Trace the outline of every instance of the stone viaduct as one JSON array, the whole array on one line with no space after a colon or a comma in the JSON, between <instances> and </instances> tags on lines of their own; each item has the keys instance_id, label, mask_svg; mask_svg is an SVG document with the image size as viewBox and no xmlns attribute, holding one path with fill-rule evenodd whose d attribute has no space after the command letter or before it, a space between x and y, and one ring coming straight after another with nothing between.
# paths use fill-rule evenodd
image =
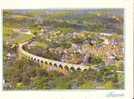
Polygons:
<instances>
[{"instance_id":1,"label":"stone viaduct","mask_svg":"<svg viewBox=\"0 0 134 99\"><path fill-rule=\"evenodd\" d=\"M54 60L49 59L34 55L28 52L23 49L23 46L29 42L25 42L20 44L19 43L18 52L20 57L25 57L25 58L35 62L41 65L42 66L48 65L54 67L58 69L59 67L59 69L63 69L69 71L85 71L89 69L89 67L87 66L72 64L66 63Z\"/></svg>"}]
</instances>

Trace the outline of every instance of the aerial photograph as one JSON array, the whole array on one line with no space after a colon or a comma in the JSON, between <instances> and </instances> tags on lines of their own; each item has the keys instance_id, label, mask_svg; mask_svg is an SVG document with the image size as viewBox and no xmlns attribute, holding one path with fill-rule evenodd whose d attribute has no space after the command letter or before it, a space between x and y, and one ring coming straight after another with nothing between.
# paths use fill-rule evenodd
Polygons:
<instances>
[{"instance_id":1,"label":"aerial photograph","mask_svg":"<svg viewBox=\"0 0 134 99\"><path fill-rule=\"evenodd\" d=\"M6 9L3 10L3 90L66 90L70 90L74 89L87 90L103 90L124 89L125 77L124 55L125 51L124 34L124 9L109 9L104 9L14 9L10 10Z\"/></svg>"}]
</instances>

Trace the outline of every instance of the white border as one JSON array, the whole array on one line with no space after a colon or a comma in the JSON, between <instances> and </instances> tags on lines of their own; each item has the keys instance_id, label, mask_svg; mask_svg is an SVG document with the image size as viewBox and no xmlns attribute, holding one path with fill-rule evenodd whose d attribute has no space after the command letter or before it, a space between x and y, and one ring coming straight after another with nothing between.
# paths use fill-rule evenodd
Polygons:
<instances>
[{"instance_id":1,"label":"white border","mask_svg":"<svg viewBox=\"0 0 134 99\"><path fill-rule=\"evenodd\" d=\"M132 1L134 0L86 0L88 1L80 0L25 0L3 0L5 1L0 1L0 10L1 8L0 15L0 34L1 32L0 39L0 67L1 65L0 72L0 87L1 89L0 94L0 98L3 99L26 99L24 98L29 99L54 99L106 99L110 98L121 99L132 99L133 89L133 21L133 13L132 6L133 8ZM66 8L124 8L125 12L125 23L124 27L125 37L125 57L126 55L125 60L125 89L123 90L76 90L68 91L64 90L58 91L3 91L2 88L2 43L2 9L40 9L40 8L44 9L49 8L57 8L61 9ZM108 97L108 95L112 92L118 94L122 94L125 96L112 97Z\"/></svg>"}]
</instances>

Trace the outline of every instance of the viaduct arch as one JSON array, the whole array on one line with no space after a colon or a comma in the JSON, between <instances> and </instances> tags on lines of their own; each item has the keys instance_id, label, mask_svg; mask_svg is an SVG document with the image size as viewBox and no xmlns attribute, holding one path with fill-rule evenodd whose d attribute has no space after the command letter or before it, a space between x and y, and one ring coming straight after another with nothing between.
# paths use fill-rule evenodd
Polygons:
<instances>
[{"instance_id":1,"label":"viaduct arch","mask_svg":"<svg viewBox=\"0 0 134 99\"><path fill-rule=\"evenodd\" d=\"M21 44L19 44L18 51L20 59L21 57L25 57L25 58L35 62L41 65L46 65L47 64L54 67L61 69L64 69L68 71L85 71L89 69L89 67L87 66L72 64L62 62L49 59L34 55L28 52L23 49L23 46L28 43L28 42L28 41Z\"/></svg>"}]
</instances>

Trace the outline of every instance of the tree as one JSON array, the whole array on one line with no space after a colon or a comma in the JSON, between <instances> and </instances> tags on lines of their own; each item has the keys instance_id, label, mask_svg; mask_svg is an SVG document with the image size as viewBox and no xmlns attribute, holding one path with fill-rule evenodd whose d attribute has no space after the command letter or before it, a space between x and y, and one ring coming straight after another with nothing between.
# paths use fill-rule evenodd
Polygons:
<instances>
[{"instance_id":1,"label":"tree","mask_svg":"<svg viewBox=\"0 0 134 99\"><path fill-rule=\"evenodd\" d=\"M113 89L114 87L114 85L112 81L108 81L104 83L104 88L107 89Z\"/></svg>"},{"instance_id":2,"label":"tree","mask_svg":"<svg viewBox=\"0 0 134 99\"><path fill-rule=\"evenodd\" d=\"M94 57L89 61L93 64L104 64L104 62L102 58L98 56L96 56Z\"/></svg>"},{"instance_id":3,"label":"tree","mask_svg":"<svg viewBox=\"0 0 134 99\"><path fill-rule=\"evenodd\" d=\"M35 79L34 78L32 85L33 88L38 89L47 89L48 87L46 81L47 83L48 79L47 77L39 77Z\"/></svg>"},{"instance_id":4,"label":"tree","mask_svg":"<svg viewBox=\"0 0 134 99\"><path fill-rule=\"evenodd\" d=\"M87 81L83 83L80 87L80 88L85 89L91 89L95 88L95 84L94 83L90 81Z\"/></svg>"},{"instance_id":5,"label":"tree","mask_svg":"<svg viewBox=\"0 0 134 99\"><path fill-rule=\"evenodd\" d=\"M16 83L15 89L22 90L22 89L26 89L27 87L27 86L20 82L21 83Z\"/></svg>"}]
</instances>

